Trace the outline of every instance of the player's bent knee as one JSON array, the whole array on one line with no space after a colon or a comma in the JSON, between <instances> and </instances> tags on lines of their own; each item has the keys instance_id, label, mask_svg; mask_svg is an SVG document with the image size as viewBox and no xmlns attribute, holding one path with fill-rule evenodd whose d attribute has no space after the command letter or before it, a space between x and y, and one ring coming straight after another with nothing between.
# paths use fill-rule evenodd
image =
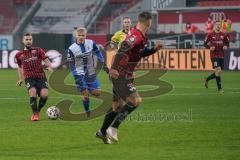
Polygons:
<instances>
[{"instance_id":1,"label":"player's bent knee","mask_svg":"<svg viewBox=\"0 0 240 160\"><path fill-rule=\"evenodd\" d=\"M220 75L222 71L220 68L217 68L215 74L217 75L215 76L220 76Z\"/></svg>"},{"instance_id":2,"label":"player's bent knee","mask_svg":"<svg viewBox=\"0 0 240 160\"><path fill-rule=\"evenodd\" d=\"M99 89L95 90L94 90L90 93L93 95L97 97L100 96L101 92L101 90Z\"/></svg>"},{"instance_id":3,"label":"player's bent knee","mask_svg":"<svg viewBox=\"0 0 240 160\"><path fill-rule=\"evenodd\" d=\"M142 98L141 97L137 97L137 98L130 99L130 102L136 107L140 105L142 101Z\"/></svg>"},{"instance_id":4,"label":"player's bent knee","mask_svg":"<svg viewBox=\"0 0 240 160\"><path fill-rule=\"evenodd\" d=\"M35 97L37 92L35 88L30 88L29 91L29 96L31 97Z\"/></svg>"},{"instance_id":5,"label":"player's bent knee","mask_svg":"<svg viewBox=\"0 0 240 160\"><path fill-rule=\"evenodd\" d=\"M219 74L223 73L222 72L221 68L220 70L219 68Z\"/></svg>"},{"instance_id":6,"label":"player's bent knee","mask_svg":"<svg viewBox=\"0 0 240 160\"><path fill-rule=\"evenodd\" d=\"M83 100L88 100L89 99L89 95L83 95Z\"/></svg>"},{"instance_id":7,"label":"player's bent knee","mask_svg":"<svg viewBox=\"0 0 240 160\"><path fill-rule=\"evenodd\" d=\"M217 67L215 70L215 75L218 76L219 76L219 69Z\"/></svg>"},{"instance_id":8,"label":"player's bent knee","mask_svg":"<svg viewBox=\"0 0 240 160\"><path fill-rule=\"evenodd\" d=\"M117 108L119 104L118 101L113 101L112 104L112 108Z\"/></svg>"},{"instance_id":9,"label":"player's bent knee","mask_svg":"<svg viewBox=\"0 0 240 160\"><path fill-rule=\"evenodd\" d=\"M44 97L48 97L48 89L42 89L40 92L40 96L44 98Z\"/></svg>"},{"instance_id":10,"label":"player's bent knee","mask_svg":"<svg viewBox=\"0 0 240 160\"><path fill-rule=\"evenodd\" d=\"M140 97L138 97L137 100L137 106L139 106L142 102L142 98Z\"/></svg>"},{"instance_id":11,"label":"player's bent knee","mask_svg":"<svg viewBox=\"0 0 240 160\"><path fill-rule=\"evenodd\" d=\"M123 106L123 105L124 104L119 101L114 101L112 104L112 108L114 112L120 112Z\"/></svg>"},{"instance_id":12,"label":"player's bent knee","mask_svg":"<svg viewBox=\"0 0 240 160\"><path fill-rule=\"evenodd\" d=\"M89 98L89 94L87 90L85 90L81 92L82 95L84 100L88 99Z\"/></svg>"},{"instance_id":13,"label":"player's bent knee","mask_svg":"<svg viewBox=\"0 0 240 160\"><path fill-rule=\"evenodd\" d=\"M113 111L115 112L119 112L120 108L119 106L112 106Z\"/></svg>"}]
</instances>

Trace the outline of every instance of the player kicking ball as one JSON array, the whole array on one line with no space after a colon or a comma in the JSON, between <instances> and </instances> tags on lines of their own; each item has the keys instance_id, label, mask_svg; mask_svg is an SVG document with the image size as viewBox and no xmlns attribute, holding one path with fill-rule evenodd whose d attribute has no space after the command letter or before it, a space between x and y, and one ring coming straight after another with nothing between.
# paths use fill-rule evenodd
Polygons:
<instances>
[{"instance_id":1,"label":"player kicking ball","mask_svg":"<svg viewBox=\"0 0 240 160\"><path fill-rule=\"evenodd\" d=\"M31 120L34 121L38 121L40 118L40 112L46 103L48 98L48 91L47 80L44 72L42 66L42 61L44 61L49 70L52 71L52 67L50 62L46 56L45 52L41 48L37 47L32 47L33 39L31 34L30 33L26 33L23 37L22 41L24 45L24 49L16 54L15 58L18 65L18 71L19 79L16 84L17 86L21 86L23 81L25 80L25 84L29 94L30 100L30 105L32 109L33 115L32 113ZM37 94L40 98L37 106Z\"/></svg>"},{"instance_id":2,"label":"player kicking ball","mask_svg":"<svg viewBox=\"0 0 240 160\"><path fill-rule=\"evenodd\" d=\"M205 41L204 43L205 47L210 49L210 55L214 72L206 78L205 79L205 87L208 88L208 82L211 80L216 79L217 89L218 87L218 92L221 94L223 94L223 90L221 84L221 73L223 69L224 65L224 50L226 50L228 48L229 44L229 39L227 35L225 33L221 32L221 26L220 22L215 22L214 28L215 30L211 33L210 33L206 36Z\"/></svg>"},{"instance_id":3,"label":"player kicking ball","mask_svg":"<svg viewBox=\"0 0 240 160\"><path fill-rule=\"evenodd\" d=\"M90 116L90 105L89 94L91 94L95 96L99 96L101 92L100 85L100 84L96 76L94 64L94 59L93 55L97 56L99 61L103 63L104 63L104 58L102 53L98 48L96 44L93 40L87 39L86 40L87 31L84 27L79 27L76 31L76 42L71 45L68 50L67 60L72 74L75 80L76 85L83 97L82 101L86 115L87 118L91 117Z\"/></svg>"},{"instance_id":4,"label":"player kicking ball","mask_svg":"<svg viewBox=\"0 0 240 160\"><path fill-rule=\"evenodd\" d=\"M114 141L118 141L117 131L120 125L128 115L132 112L141 104L142 100L134 85L134 77L133 73L137 65L141 58L146 57L155 53L162 48L162 44L156 44L154 48L148 49L147 46L148 39L146 34L150 27L152 22L152 15L148 12L143 12L138 15L138 19L136 27L132 28L121 45L116 55L110 70L109 69L109 74L111 78L114 92L120 97L118 101L123 100L125 103L125 105L113 106L110 109L105 115L105 117L102 126L99 131L96 132L96 137L102 139L105 144L110 144Z\"/></svg>"}]
</instances>

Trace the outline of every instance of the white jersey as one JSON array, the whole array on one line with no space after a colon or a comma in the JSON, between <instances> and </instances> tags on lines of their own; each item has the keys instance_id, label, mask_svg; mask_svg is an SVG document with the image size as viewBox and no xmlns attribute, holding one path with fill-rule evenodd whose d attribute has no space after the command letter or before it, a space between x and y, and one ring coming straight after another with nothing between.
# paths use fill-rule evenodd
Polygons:
<instances>
[{"instance_id":1,"label":"white jersey","mask_svg":"<svg viewBox=\"0 0 240 160\"><path fill-rule=\"evenodd\" d=\"M73 75L91 75L95 74L95 70L94 66L95 62L94 55L97 55L101 62L102 61L103 63L103 57L101 53L94 42L93 41L89 39L85 39L85 42L82 44L73 43L69 48L68 50L68 54L67 59L70 63L70 68L72 72Z\"/></svg>"}]
</instances>

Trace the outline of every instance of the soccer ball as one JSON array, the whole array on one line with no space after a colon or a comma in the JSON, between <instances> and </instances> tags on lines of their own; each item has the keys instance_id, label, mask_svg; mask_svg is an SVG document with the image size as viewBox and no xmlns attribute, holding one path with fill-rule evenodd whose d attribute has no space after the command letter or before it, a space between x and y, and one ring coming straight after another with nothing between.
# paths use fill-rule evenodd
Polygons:
<instances>
[{"instance_id":1,"label":"soccer ball","mask_svg":"<svg viewBox=\"0 0 240 160\"><path fill-rule=\"evenodd\" d=\"M60 117L60 112L59 108L56 107L56 106L52 106L48 108L46 112L47 115L49 119L55 120Z\"/></svg>"}]
</instances>

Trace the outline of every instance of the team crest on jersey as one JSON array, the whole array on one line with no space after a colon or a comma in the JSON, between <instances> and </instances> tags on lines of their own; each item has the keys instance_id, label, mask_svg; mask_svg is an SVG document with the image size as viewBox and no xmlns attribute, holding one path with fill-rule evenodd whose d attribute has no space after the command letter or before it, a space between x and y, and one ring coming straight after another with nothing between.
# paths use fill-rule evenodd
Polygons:
<instances>
[{"instance_id":1,"label":"team crest on jersey","mask_svg":"<svg viewBox=\"0 0 240 160\"><path fill-rule=\"evenodd\" d=\"M133 36L129 38L129 42L132 43L134 43L135 39L135 37Z\"/></svg>"},{"instance_id":2,"label":"team crest on jersey","mask_svg":"<svg viewBox=\"0 0 240 160\"><path fill-rule=\"evenodd\" d=\"M67 57L67 58L71 58L71 56L68 52Z\"/></svg>"},{"instance_id":3,"label":"team crest on jersey","mask_svg":"<svg viewBox=\"0 0 240 160\"><path fill-rule=\"evenodd\" d=\"M32 50L31 52L32 54L36 54L38 52L36 50Z\"/></svg>"}]
</instances>

